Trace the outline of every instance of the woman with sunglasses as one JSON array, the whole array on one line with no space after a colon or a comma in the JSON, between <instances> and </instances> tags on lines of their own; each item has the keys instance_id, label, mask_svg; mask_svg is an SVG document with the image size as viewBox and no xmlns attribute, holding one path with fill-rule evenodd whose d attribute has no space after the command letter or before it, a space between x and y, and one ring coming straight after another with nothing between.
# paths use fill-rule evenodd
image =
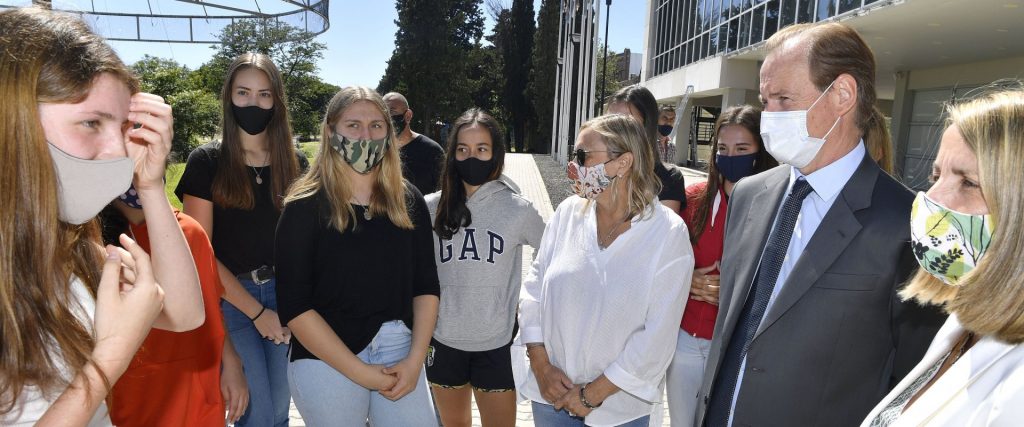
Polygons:
<instances>
[{"instance_id":1,"label":"woman with sunglasses","mask_svg":"<svg viewBox=\"0 0 1024 427\"><path fill-rule=\"evenodd\" d=\"M676 336L693 266L693 257L685 225L679 216L655 201L660 186L654 171L655 153L641 125L629 116L614 114L596 118L582 125L577 141L574 161L568 166L575 194L560 204L546 228L534 264L523 285L520 302L521 340L527 349L529 367L517 371L517 385L521 393L532 401L536 426L647 426L657 403L661 401L663 379L675 347Z\"/></svg>"}]
</instances>

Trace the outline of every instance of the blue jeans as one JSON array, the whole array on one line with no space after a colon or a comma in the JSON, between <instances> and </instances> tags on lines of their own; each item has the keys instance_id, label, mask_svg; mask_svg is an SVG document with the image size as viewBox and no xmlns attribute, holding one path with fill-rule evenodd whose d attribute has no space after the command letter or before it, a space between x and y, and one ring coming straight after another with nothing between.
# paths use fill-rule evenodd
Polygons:
<instances>
[{"instance_id":1,"label":"blue jeans","mask_svg":"<svg viewBox=\"0 0 1024 427\"><path fill-rule=\"evenodd\" d=\"M532 401L532 408L534 424L537 427L585 427L584 417L570 416L567 410L556 411L552 405ZM647 415L620 425L618 427L648 427L651 416Z\"/></svg>"},{"instance_id":2,"label":"blue jeans","mask_svg":"<svg viewBox=\"0 0 1024 427\"><path fill-rule=\"evenodd\" d=\"M697 395L702 384L705 365L708 357L711 340L694 337L684 330L680 328L677 341L676 351L667 372L667 391L668 407L672 425L676 426L689 425L693 423L697 404Z\"/></svg>"},{"instance_id":3,"label":"blue jeans","mask_svg":"<svg viewBox=\"0 0 1024 427\"><path fill-rule=\"evenodd\" d=\"M422 367L414 390L397 401L391 401L376 391L369 390L354 382L324 362L314 359L300 359L289 363L289 382L296 406L306 424L311 427L329 426L348 427L364 427L368 419L372 427L436 427L438 423ZM390 321L384 323L369 345L357 355L364 363L391 366L405 358L409 353L411 345L411 331L400 321Z\"/></svg>"},{"instance_id":4,"label":"blue jeans","mask_svg":"<svg viewBox=\"0 0 1024 427\"><path fill-rule=\"evenodd\" d=\"M242 312L226 301L221 301L221 307L230 338L242 361L249 392L249 404L245 413L234 426L239 427L279 427L288 425L288 414L290 402L290 393L287 381L288 345L284 344L276 345L270 340L263 338L251 320ZM256 285L252 280L239 279L242 286L258 301L269 310L277 310L276 297L276 280L272 279L260 285Z\"/></svg>"}]
</instances>

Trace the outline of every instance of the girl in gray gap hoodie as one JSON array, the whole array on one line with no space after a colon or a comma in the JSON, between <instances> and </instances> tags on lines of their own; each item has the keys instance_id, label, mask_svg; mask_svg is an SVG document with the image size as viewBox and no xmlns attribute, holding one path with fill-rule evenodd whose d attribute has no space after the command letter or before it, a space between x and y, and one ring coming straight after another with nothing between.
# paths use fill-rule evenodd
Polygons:
<instances>
[{"instance_id":1,"label":"girl in gray gap hoodie","mask_svg":"<svg viewBox=\"0 0 1024 427\"><path fill-rule=\"evenodd\" d=\"M443 425L469 425L471 393L475 394L482 418L495 425L514 425L516 404L510 352L510 345L516 330L516 313L522 276L522 245L538 246L546 224L530 201L521 196L517 185L502 174L505 148L497 122L485 112L474 107L457 119L450 134L441 181L441 191L425 196L434 226L435 257L441 289L441 298L437 324L426 361L427 379L431 384Z\"/></svg>"}]
</instances>

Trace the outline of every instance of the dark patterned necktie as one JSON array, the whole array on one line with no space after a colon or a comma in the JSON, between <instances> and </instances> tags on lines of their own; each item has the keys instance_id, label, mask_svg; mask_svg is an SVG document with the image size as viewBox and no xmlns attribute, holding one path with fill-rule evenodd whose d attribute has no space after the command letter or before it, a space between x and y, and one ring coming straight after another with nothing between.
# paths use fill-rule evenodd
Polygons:
<instances>
[{"instance_id":1,"label":"dark patterned necktie","mask_svg":"<svg viewBox=\"0 0 1024 427\"><path fill-rule=\"evenodd\" d=\"M812 190L811 186L801 177L794 184L782 207L764 250L753 289L749 292L730 340L720 368L714 382L705 425L714 427L726 426L730 417L732 403L742 362L745 357L751 341L761 322L773 291L789 246L803 201Z\"/></svg>"}]
</instances>

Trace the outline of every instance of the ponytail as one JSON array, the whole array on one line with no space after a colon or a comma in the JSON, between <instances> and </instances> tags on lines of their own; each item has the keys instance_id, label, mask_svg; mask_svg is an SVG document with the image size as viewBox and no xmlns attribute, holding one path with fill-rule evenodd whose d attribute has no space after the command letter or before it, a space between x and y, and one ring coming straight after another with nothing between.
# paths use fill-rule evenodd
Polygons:
<instances>
[{"instance_id":1,"label":"ponytail","mask_svg":"<svg viewBox=\"0 0 1024 427\"><path fill-rule=\"evenodd\" d=\"M888 174L894 175L894 159L892 141L886 125L885 118L877 106L873 106L866 123L863 136L867 150L872 159Z\"/></svg>"}]
</instances>

